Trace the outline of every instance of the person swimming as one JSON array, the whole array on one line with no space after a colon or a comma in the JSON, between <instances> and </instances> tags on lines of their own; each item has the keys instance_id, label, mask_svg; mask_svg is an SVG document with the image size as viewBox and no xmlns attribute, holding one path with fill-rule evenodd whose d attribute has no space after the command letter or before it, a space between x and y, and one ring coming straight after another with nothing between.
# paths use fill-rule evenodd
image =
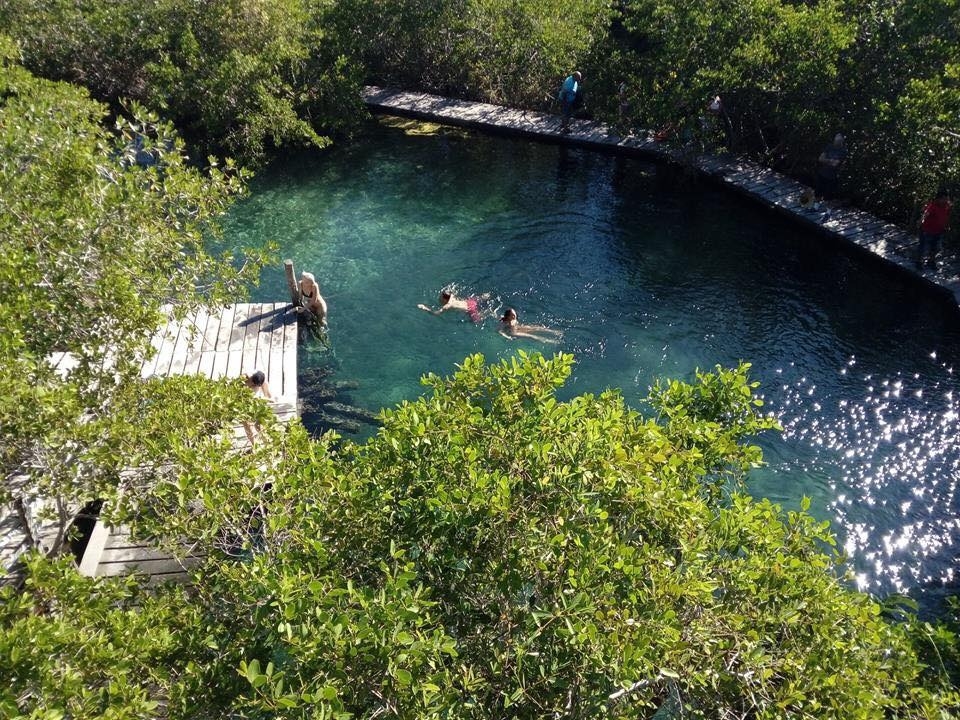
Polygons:
<instances>
[{"instance_id":1,"label":"person swimming","mask_svg":"<svg viewBox=\"0 0 960 720\"><path fill-rule=\"evenodd\" d=\"M482 321L484 313L483 305L491 296L487 293L476 296L472 296L465 298L457 298L449 289L445 288L439 294L439 307L435 310L424 304L418 304L417 307L434 315L439 315L448 310L459 310L465 312L472 322L477 323Z\"/></svg>"},{"instance_id":2,"label":"person swimming","mask_svg":"<svg viewBox=\"0 0 960 720\"><path fill-rule=\"evenodd\" d=\"M519 323L516 311L512 308L508 307L500 320L498 330L499 334L509 339L513 339L517 337L524 337L552 344L558 343L563 332L541 325L529 325ZM554 337L546 337L550 334Z\"/></svg>"}]
</instances>

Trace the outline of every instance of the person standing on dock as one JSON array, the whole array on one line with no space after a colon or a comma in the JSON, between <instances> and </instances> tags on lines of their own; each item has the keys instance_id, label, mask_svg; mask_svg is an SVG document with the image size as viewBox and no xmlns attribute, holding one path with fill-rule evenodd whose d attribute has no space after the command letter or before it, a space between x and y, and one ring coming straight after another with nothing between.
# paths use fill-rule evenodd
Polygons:
<instances>
[{"instance_id":1,"label":"person standing on dock","mask_svg":"<svg viewBox=\"0 0 960 720\"><path fill-rule=\"evenodd\" d=\"M582 75L580 71L575 71L564 80L562 84L558 95L558 99L560 103L562 116L560 132L565 133L569 132L569 125L574 108L581 96L582 92Z\"/></svg>"},{"instance_id":2,"label":"person standing on dock","mask_svg":"<svg viewBox=\"0 0 960 720\"><path fill-rule=\"evenodd\" d=\"M922 266L926 259L930 264L935 264L943 236L949 223L950 213L952 207L947 190L941 187L932 201L925 206L919 223L918 244L918 264Z\"/></svg>"},{"instance_id":3,"label":"person standing on dock","mask_svg":"<svg viewBox=\"0 0 960 720\"><path fill-rule=\"evenodd\" d=\"M840 133L836 133L832 143L823 150L817 159L816 180L815 189L819 200L830 200L836 198L838 192L840 167L847 157L847 150L844 136Z\"/></svg>"}]
</instances>

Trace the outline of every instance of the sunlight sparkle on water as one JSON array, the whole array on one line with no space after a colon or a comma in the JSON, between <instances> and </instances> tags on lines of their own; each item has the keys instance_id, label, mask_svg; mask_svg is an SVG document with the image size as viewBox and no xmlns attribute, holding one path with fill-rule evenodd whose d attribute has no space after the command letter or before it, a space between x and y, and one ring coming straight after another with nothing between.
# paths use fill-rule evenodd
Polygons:
<instances>
[{"instance_id":1,"label":"sunlight sparkle on water","mask_svg":"<svg viewBox=\"0 0 960 720\"><path fill-rule=\"evenodd\" d=\"M856 584L863 589L890 588L900 592L923 582L946 580L945 569L935 573L925 570L925 558L944 553L960 535L960 522L942 518L943 509L953 505L959 471L957 436L960 431L960 410L954 402L955 392L950 388L925 396L925 387L915 373L885 377L863 374L859 399L841 398L833 403L834 414L823 414L830 396L817 397L815 403L805 399L819 393L804 374L797 377L781 372L783 396L778 417L788 437L804 444L818 455L832 456L843 470L833 498L827 505L836 519L835 529L843 536L843 550L864 569L855 573ZM843 367L836 374L849 382L853 381ZM870 522L867 518L876 516L878 508L884 523Z\"/></svg>"}]
</instances>

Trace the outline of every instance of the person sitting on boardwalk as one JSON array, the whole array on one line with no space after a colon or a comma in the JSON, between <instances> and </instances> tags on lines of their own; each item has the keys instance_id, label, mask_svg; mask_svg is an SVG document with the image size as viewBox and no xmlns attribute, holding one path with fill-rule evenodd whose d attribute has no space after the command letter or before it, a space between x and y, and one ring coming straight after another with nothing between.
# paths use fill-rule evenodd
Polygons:
<instances>
[{"instance_id":1,"label":"person sitting on boardwalk","mask_svg":"<svg viewBox=\"0 0 960 720\"><path fill-rule=\"evenodd\" d=\"M444 288L439 294L439 305L438 309L433 309L424 304L418 304L417 307L434 315L439 315L448 310L459 310L466 313L472 322L477 323L481 322L484 314L483 305L491 296L487 293L476 296L470 296L464 299L457 298L449 288Z\"/></svg>"},{"instance_id":2,"label":"person sitting on boardwalk","mask_svg":"<svg viewBox=\"0 0 960 720\"><path fill-rule=\"evenodd\" d=\"M499 323L498 333L509 339L520 337L528 338L551 344L557 343L563 332L544 326L523 324L519 323L516 311L512 308L507 308ZM546 337L550 334L554 337Z\"/></svg>"},{"instance_id":3,"label":"person sitting on boardwalk","mask_svg":"<svg viewBox=\"0 0 960 720\"><path fill-rule=\"evenodd\" d=\"M266 379L265 373L259 369L253 372L242 376L247 387L252 390L255 396L259 395L268 400L272 398ZM243 422L245 433L251 445L255 445L255 434L249 422ZM260 430L260 425L256 424L257 434Z\"/></svg>"},{"instance_id":4,"label":"person sitting on boardwalk","mask_svg":"<svg viewBox=\"0 0 960 720\"><path fill-rule=\"evenodd\" d=\"M950 212L952 207L948 193L945 189L940 188L932 201L925 206L919 225L918 264L923 265L925 260L933 264L939 252L942 239L949 223Z\"/></svg>"},{"instance_id":5,"label":"person sitting on boardwalk","mask_svg":"<svg viewBox=\"0 0 960 720\"><path fill-rule=\"evenodd\" d=\"M311 312L321 325L326 325L327 311L327 304L319 292L319 287L313 274L305 271L301 275L300 285L301 303L304 308Z\"/></svg>"},{"instance_id":6,"label":"person sitting on boardwalk","mask_svg":"<svg viewBox=\"0 0 960 720\"><path fill-rule=\"evenodd\" d=\"M579 71L575 71L563 81L558 95L558 99L560 103L562 116L560 132L565 133L569 132L569 125L573 111L582 93L582 75Z\"/></svg>"}]
</instances>

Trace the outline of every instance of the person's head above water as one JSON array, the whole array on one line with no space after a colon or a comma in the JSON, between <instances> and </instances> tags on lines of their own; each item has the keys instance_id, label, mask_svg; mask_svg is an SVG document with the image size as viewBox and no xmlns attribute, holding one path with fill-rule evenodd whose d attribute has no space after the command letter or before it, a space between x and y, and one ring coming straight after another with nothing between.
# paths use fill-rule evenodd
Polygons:
<instances>
[{"instance_id":1,"label":"person's head above water","mask_svg":"<svg viewBox=\"0 0 960 720\"><path fill-rule=\"evenodd\" d=\"M511 307L507 307L501 319L502 322L509 322L517 319L517 312Z\"/></svg>"},{"instance_id":2,"label":"person's head above water","mask_svg":"<svg viewBox=\"0 0 960 720\"><path fill-rule=\"evenodd\" d=\"M445 288L440 291L440 298L441 304L446 304L452 299L452 293L449 289Z\"/></svg>"}]
</instances>

